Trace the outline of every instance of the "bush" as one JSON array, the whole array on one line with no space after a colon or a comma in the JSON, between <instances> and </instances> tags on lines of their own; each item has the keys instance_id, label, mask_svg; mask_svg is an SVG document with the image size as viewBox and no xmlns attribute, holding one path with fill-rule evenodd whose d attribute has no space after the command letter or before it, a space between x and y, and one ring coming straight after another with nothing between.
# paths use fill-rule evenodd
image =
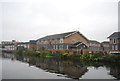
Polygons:
<instances>
[{"instance_id":1,"label":"bush","mask_svg":"<svg viewBox=\"0 0 120 81\"><path fill-rule=\"evenodd\" d=\"M102 60L113 62L120 62L120 56L112 54L107 54L109 55L105 55Z\"/></svg>"},{"instance_id":2,"label":"bush","mask_svg":"<svg viewBox=\"0 0 120 81\"><path fill-rule=\"evenodd\" d=\"M100 61L113 62L120 62L120 56L112 54L103 55L99 54L82 54L80 57L81 60L90 61Z\"/></svg>"}]
</instances>

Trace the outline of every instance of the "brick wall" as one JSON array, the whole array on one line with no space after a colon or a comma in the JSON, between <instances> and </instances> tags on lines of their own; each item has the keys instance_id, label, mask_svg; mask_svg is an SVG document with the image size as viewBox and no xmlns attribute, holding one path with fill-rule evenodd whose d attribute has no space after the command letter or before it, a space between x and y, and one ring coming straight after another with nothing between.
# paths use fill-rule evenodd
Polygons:
<instances>
[{"instance_id":1,"label":"brick wall","mask_svg":"<svg viewBox=\"0 0 120 81\"><path fill-rule=\"evenodd\" d=\"M87 45L88 45L87 41L88 42L85 38L80 35L80 34L77 33L72 35L68 37L67 36L64 40L64 43L73 44L79 41L80 42L82 42L86 44Z\"/></svg>"}]
</instances>

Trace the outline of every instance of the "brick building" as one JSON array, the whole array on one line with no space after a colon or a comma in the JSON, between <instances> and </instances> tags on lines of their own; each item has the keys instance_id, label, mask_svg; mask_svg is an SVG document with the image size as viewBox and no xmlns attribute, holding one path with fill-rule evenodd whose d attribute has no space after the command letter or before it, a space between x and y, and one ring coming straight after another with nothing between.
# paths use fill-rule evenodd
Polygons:
<instances>
[{"instance_id":1,"label":"brick building","mask_svg":"<svg viewBox=\"0 0 120 81\"><path fill-rule=\"evenodd\" d=\"M101 43L95 40L89 40L89 52L92 53L97 53L101 51L102 51L101 44Z\"/></svg>"},{"instance_id":2,"label":"brick building","mask_svg":"<svg viewBox=\"0 0 120 81\"><path fill-rule=\"evenodd\" d=\"M119 54L120 54L120 32L115 32L108 37L110 41L109 40L110 44L110 53Z\"/></svg>"},{"instance_id":3,"label":"brick building","mask_svg":"<svg viewBox=\"0 0 120 81\"><path fill-rule=\"evenodd\" d=\"M20 42L6 41L2 41L2 50L7 51L14 51L19 49L23 49L34 50L36 49L36 40L31 40L28 42Z\"/></svg>"},{"instance_id":4,"label":"brick building","mask_svg":"<svg viewBox=\"0 0 120 81\"><path fill-rule=\"evenodd\" d=\"M102 52L106 54L108 54L110 51L110 45L109 41L103 41L102 43L101 41Z\"/></svg>"},{"instance_id":5,"label":"brick building","mask_svg":"<svg viewBox=\"0 0 120 81\"><path fill-rule=\"evenodd\" d=\"M58 51L67 50L78 50L82 52L82 53L86 52L86 51L88 48L89 43L88 45L88 39L78 31L72 31L74 32L69 32L58 34L57 34L46 36L37 40L37 50L44 48L45 49L49 50L53 50L54 52L54 50Z\"/></svg>"}]
</instances>

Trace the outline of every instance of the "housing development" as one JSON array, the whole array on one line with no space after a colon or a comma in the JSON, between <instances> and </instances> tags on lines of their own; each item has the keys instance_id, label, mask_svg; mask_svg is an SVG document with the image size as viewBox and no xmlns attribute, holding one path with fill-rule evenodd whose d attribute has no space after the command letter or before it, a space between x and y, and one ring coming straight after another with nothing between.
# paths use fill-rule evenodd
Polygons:
<instances>
[{"instance_id":1,"label":"housing development","mask_svg":"<svg viewBox=\"0 0 120 81\"><path fill-rule=\"evenodd\" d=\"M35 40L30 40L27 42L19 42L14 40L10 41L2 41L2 43L1 47L3 52L2 51L3 63L3 74L5 78L6 76L7 75L13 77L20 77L20 79L24 77L24 78L28 77L31 79L35 78L36 79L43 79L43 77L46 79L54 79L58 78L62 80L63 79L73 79L78 80L82 78L83 79L97 79L107 79L120 79L120 52L120 32L115 32L107 37L105 38L109 38L109 41L105 41L99 42L95 40L91 40L87 38L82 34L78 31L74 31L70 32L67 32L58 34L50 35L44 36L46 37L39 38ZM90 78L88 76L89 73L90 77ZM110 76L107 78L105 77Z\"/></svg>"},{"instance_id":2,"label":"housing development","mask_svg":"<svg viewBox=\"0 0 120 81\"><path fill-rule=\"evenodd\" d=\"M88 53L97 53L110 54L108 53L116 54L120 54L120 32L115 32L107 37L105 38L109 38L109 41L107 41L99 42L95 40L91 40L87 38L81 33L78 31L73 31L71 32L67 32L58 34L50 35L40 38L39 38L36 40L31 40L28 42L18 42L14 40L10 41L2 41L1 46L3 51L14 51L20 49L37 50L35 51L42 49L48 50L51 51L63 51L67 50L72 51L70 52L76 51L81 54Z\"/></svg>"}]
</instances>

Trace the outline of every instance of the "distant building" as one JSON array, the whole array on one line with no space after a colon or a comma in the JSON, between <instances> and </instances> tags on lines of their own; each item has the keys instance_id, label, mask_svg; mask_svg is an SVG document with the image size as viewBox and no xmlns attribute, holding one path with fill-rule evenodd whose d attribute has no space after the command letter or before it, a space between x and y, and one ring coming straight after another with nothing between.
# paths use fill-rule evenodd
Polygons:
<instances>
[{"instance_id":1,"label":"distant building","mask_svg":"<svg viewBox=\"0 0 120 81\"><path fill-rule=\"evenodd\" d=\"M5 51L15 51L16 50L16 46L13 44L4 44L4 47L2 49Z\"/></svg>"},{"instance_id":2,"label":"distant building","mask_svg":"<svg viewBox=\"0 0 120 81\"><path fill-rule=\"evenodd\" d=\"M2 45L7 44L13 44L17 42L14 40L11 41L2 41L1 43Z\"/></svg>"},{"instance_id":3,"label":"distant building","mask_svg":"<svg viewBox=\"0 0 120 81\"><path fill-rule=\"evenodd\" d=\"M69 32L58 34L51 35L41 38L37 40L37 50L44 48L44 49L56 51L69 50L77 50L82 52L80 53L83 53L87 50L88 46L88 39L78 31L72 31L74 32Z\"/></svg>"},{"instance_id":4,"label":"distant building","mask_svg":"<svg viewBox=\"0 0 120 81\"><path fill-rule=\"evenodd\" d=\"M101 51L102 51L101 44L101 43L95 40L89 40L89 52L92 53L97 53Z\"/></svg>"},{"instance_id":5,"label":"distant building","mask_svg":"<svg viewBox=\"0 0 120 81\"><path fill-rule=\"evenodd\" d=\"M35 50L36 48L36 40L31 40L28 42L22 42L17 45L17 49L22 49Z\"/></svg>"},{"instance_id":6,"label":"distant building","mask_svg":"<svg viewBox=\"0 0 120 81\"><path fill-rule=\"evenodd\" d=\"M10 42L6 41L2 41L2 50L7 51L13 51L17 50L22 49L35 50L36 48L36 40L31 40L28 42L14 42L8 41Z\"/></svg>"},{"instance_id":7,"label":"distant building","mask_svg":"<svg viewBox=\"0 0 120 81\"><path fill-rule=\"evenodd\" d=\"M16 50L16 48L15 44L18 43L17 41L13 40L11 41L2 41L1 44L2 46L2 50L7 51L12 51Z\"/></svg>"},{"instance_id":8,"label":"distant building","mask_svg":"<svg viewBox=\"0 0 120 81\"><path fill-rule=\"evenodd\" d=\"M109 41L105 41L101 42L101 45L103 53L108 54L110 51L110 45Z\"/></svg>"},{"instance_id":9,"label":"distant building","mask_svg":"<svg viewBox=\"0 0 120 81\"><path fill-rule=\"evenodd\" d=\"M110 53L116 54L120 54L120 32L115 32L108 37L110 40Z\"/></svg>"}]
</instances>

